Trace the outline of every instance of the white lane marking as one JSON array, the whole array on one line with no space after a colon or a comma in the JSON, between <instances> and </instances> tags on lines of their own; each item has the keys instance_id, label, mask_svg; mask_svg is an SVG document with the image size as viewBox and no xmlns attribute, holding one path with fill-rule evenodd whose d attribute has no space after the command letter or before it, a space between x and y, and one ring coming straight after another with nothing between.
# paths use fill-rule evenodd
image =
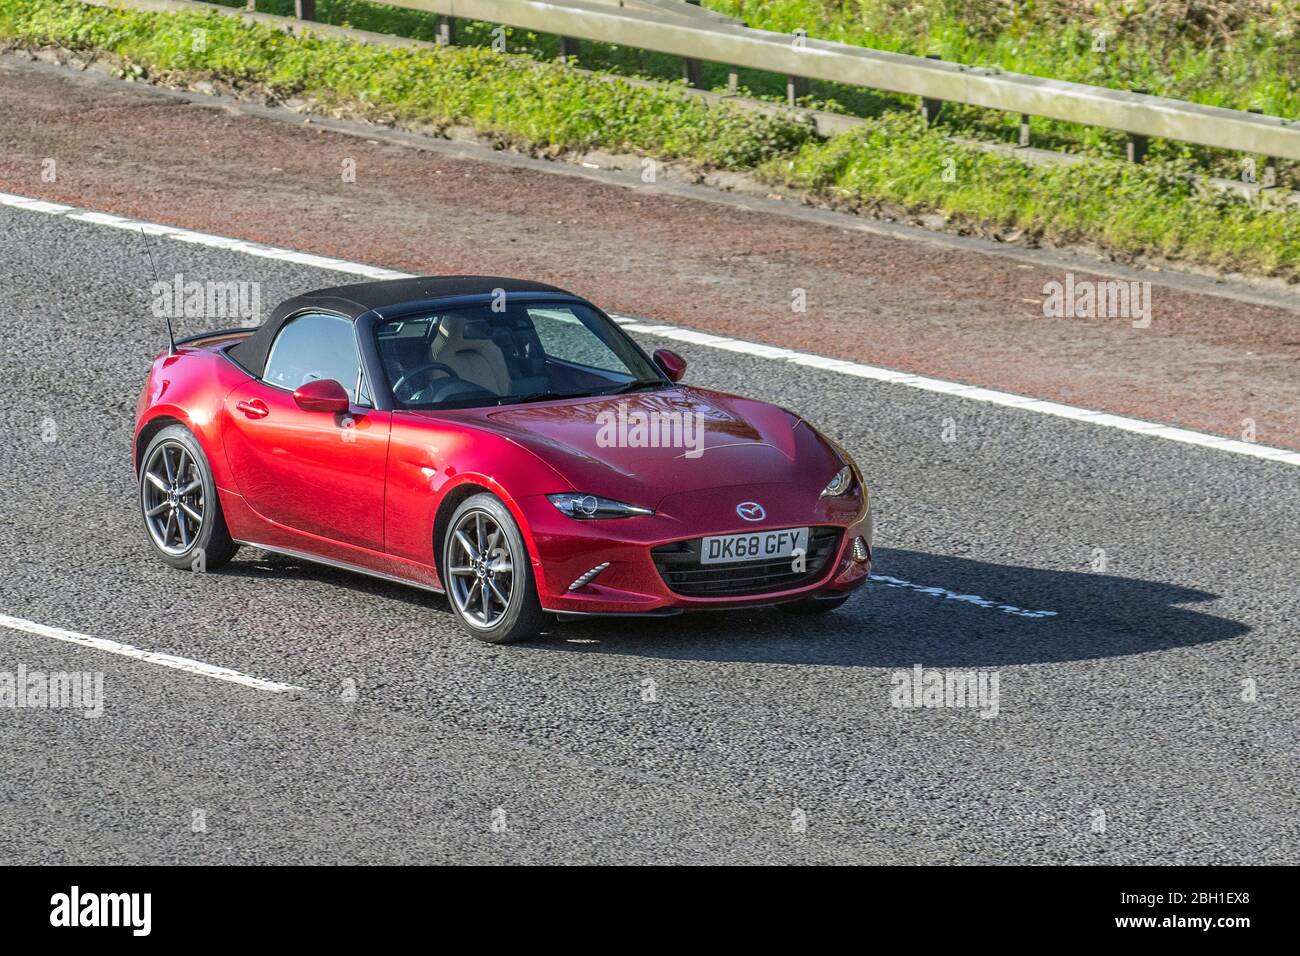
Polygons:
<instances>
[{"instance_id":1,"label":"white lane marking","mask_svg":"<svg viewBox=\"0 0 1300 956\"><path fill-rule=\"evenodd\" d=\"M32 211L58 215L74 211L74 207L10 194L0 193L0 204L26 209Z\"/></svg>"},{"instance_id":2,"label":"white lane marking","mask_svg":"<svg viewBox=\"0 0 1300 956\"><path fill-rule=\"evenodd\" d=\"M237 239L219 236L87 210L0 192L0 205L54 215L60 215L72 220L152 235L214 248L218 248L258 257L282 261L374 279L409 278L409 274L340 259L273 247Z\"/></svg>"},{"instance_id":3,"label":"white lane marking","mask_svg":"<svg viewBox=\"0 0 1300 956\"><path fill-rule=\"evenodd\" d=\"M6 615L0 614L0 626L98 650L197 675L274 693L303 690L294 685L265 680L233 670L178 656L149 651L126 644L49 626Z\"/></svg>"},{"instance_id":4,"label":"white lane marking","mask_svg":"<svg viewBox=\"0 0 1300 956\"><path fill-rule=\"evenodd\" d=\"M69 219L136 232L142 230L152 235L259 257L360 276L374 280L408 278L410 274L384 269L350 261L273 247L245 241L135 220L97 212L77 211L65 216Z\"/></svg>"},{"instance_id":5,"label":"white lane marking","mask_svg":"<svg viewBox=\"0 0 1300 956\"><path fill-rule=\"evenodd\" d=\"M909 589L939 597L971 604L981 607L992 608L1012 615L1031 618L1040 618L1056 616L1058 612L1046 610L1029 610L986 599L976 595L953 592L941 587L922 585L885 575L870 574L869 579L889 587Z\"/></svg>"},{"instance_id":6,"label":"white lane marking","mask_svg":"<svg viewBox=\"0 0 1300 956\"><path fill-rule=\"evenodd\" d=\"M620 316L614 316L626 330L655 336L927 391L957 396L967 400L1008 407L1226 452L1295 466L1300 464L1300 452L1246 442L1089 409L804 352ZM331 258L91 211L0 192L0 205L63 216L74 220L157 235L191 243L375 279L412 278L412 274Z\"/></svg>"}]
</instances>

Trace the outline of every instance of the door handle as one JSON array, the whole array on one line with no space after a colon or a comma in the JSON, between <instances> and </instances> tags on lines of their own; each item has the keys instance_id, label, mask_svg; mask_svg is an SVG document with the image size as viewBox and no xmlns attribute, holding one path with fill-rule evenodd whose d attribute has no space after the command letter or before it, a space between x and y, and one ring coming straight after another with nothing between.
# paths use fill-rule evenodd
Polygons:
<instances>
[{"instance_id":1,"label":"door handle","mask_svg":"<svg viewBox=\"0 0 1300 956\"><path fill-rule=\"evenodd\" d=\"M255 399L250 401L246 400L239 401L236 406L238 410L242 412L248 417L254 419L258 419L266 417L269 413L269 409L264 403Z\"/></svg>"}]
</instances>

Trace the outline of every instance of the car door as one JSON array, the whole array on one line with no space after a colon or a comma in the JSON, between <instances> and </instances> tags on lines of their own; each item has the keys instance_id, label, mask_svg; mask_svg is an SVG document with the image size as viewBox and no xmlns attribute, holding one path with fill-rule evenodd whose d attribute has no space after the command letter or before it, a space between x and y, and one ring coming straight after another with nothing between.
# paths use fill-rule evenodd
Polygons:
<instances>
[{"instance_id":1,"label":"car door","mask_svg":"<svg viewBox=\"0 0 1300 956\"><path fill-rule=\"evenodd\" d=\"M383 551L384 480L392 414L374 409L364 382L352 320L333 314L310 312L295 317L284 325L271 347L262 379L246 383L225 398L223 431L229 463L245 502L263 517L295 530L378 551ZM306 382L319 379L337 380L348 393L350 405L348 413L309 411L298 406L292 391Z\"/></svg>"}]
</instances>

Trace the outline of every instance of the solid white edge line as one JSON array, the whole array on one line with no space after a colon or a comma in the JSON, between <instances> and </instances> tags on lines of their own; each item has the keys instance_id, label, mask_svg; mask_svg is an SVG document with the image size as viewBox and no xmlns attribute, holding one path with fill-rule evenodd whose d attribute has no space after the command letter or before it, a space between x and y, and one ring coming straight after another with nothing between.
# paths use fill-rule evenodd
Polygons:
<instances>
[{"instance_id":1,"label":"solid white edge line","mask_svg":"<svg viewBox=\"0 0 1300 956\"><path fill-rule=\"evenodd\" d=\"M0 626L98 650L195 675L223 681L264 691L279 693L303 690L295 685L265 680L233 670L182 657L145 650L131 645L45 625L0 613Z\"/></svg>"},{"instance_id":2,"label":"solid white edge line","mask_svg":"<svg viewBox=\"0 0 1300 956\"><path fill-rule=\"evenodd\" d=\"M1300 467L1300 452L1268 446L1010 393L844 360L662 324L655 324L624 316L612 316L628 331L744 354L935 393L948 394L966 400L1013 408L1191 445L1211 448L1253 458ZM191 243L373 279L413 278L412 274L363 264L106 214L12 194L0 193L0 205L55 215L79 221L135 231Z\"/></svg>"}]
</instances>

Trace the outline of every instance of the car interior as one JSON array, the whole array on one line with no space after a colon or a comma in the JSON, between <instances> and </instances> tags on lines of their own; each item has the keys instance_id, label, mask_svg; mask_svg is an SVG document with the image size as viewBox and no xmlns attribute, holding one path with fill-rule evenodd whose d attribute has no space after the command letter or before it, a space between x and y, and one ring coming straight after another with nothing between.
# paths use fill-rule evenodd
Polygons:
<instances>
[{"instance_id":1,"label":"car interior","mask_svg":"<svg viewBox=\"0 0 1300 956\"><path fill-rule=\"evenodd\" d=\"M529 395L539 392L599 388L627 381L630 377L623 363L596 335L567 310L521 309L493 313L488 305L408 320L394 320L379 326L378 345L395 397L406 406L425 406L470 400ZM538 328L545 330L555 353L547 351Z\"/></svg>"}]
</instances>

